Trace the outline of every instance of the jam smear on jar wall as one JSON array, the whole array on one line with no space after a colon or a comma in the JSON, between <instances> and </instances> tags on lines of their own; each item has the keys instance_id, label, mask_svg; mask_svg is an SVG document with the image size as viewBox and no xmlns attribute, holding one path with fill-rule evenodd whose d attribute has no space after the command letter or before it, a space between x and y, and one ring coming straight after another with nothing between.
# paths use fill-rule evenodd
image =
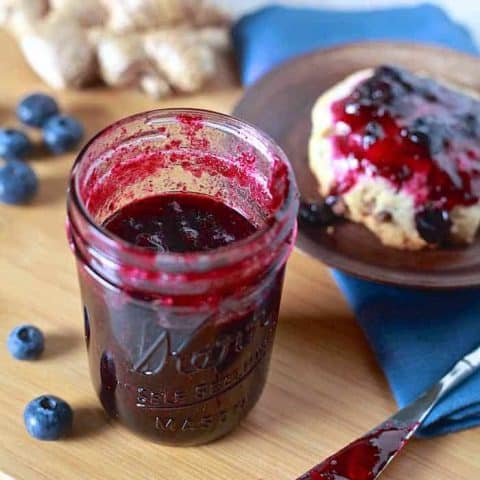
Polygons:
<instances>
[{"instance_id":1,"label":"jam smear on jar wall","mask_svg":"<svg viewBox=\"0 0 480 480\"><path fill-rule=\"evenodd\" d=\"M430 79L417 76L398 67L383 66L376 69L373 76L361 82L349 96L333 103L331 110L334 122L342 133L333 137L334 154L333 163L336 167L337 181L333 193L343 194L354 186L359 176L366 174L385 178L396 188L404 190L413 196L417 210L421 210L424 205L447 212L457 206L468 206L476 203L480 197L480 101L444 86Z\"/></svg>"}]
</instances>

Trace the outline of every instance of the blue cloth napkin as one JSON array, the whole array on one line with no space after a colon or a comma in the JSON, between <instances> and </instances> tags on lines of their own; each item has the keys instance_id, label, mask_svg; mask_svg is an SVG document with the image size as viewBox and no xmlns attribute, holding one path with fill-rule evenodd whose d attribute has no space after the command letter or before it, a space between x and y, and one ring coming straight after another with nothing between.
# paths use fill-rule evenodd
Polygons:
<instances>
[{"instance_id":1,"label":"blue cloth napkin","mask_svg":"<svg viewBox=\"0 0 480 480\"><path fill-rule=\"evenodd\" d=\"M476 53L476 47L467 30L462 26L452 21L440 8L428 4L424 4L417 7L353 12L343 11L304 9L277 7L267 7L244 17L237 22L232 31L233 40L243 83L250 85L273 67L292 57L323 47L328 47L343 43L365 40L392 40L421 42L456 48L467 53Z\"/></svg>"},{"instance_id":2,"label":"blue cloth napkin","mask_svg":"<svg viewBox=\"0 0 480 480\"><path fill-rule=\"evenodd\" d=\"M446 373L454 363L480 343L480 290L459 290L443 292L392 287L358 279L334 270L334 278L351 305L362 328L384 371L399 406L405 406ZM416 7L385 10L348 12L270 7L244 17L233 27L233 37L244 83L248 85L279 63L291 57L317 48L356 40L389 39L413 41L444 45L469 53L477 53L476 48L466 29L455 23L439 8L427 4ZM460 386L434 410L420 432L420 436L432 436L480 425L480 372Z\"/></svg>"},{"instance_id":3,"label":"blue cloth napkin","mask_svg":"<svg viewBox=\"0 0 480 480\"><path fill-rule=\"evenodd\" d=\"M392 287L358 279L334 270L333 276L352 307L360 324L384 371L398 404L402 407L408 404L439 379L465 354L480 345L480 293L477 289L442 292ZM428 418L419 433L424 436L431 436L463 429L480 424L480 371L465 382L439 404Z\"/></svg>"}]
</instances>

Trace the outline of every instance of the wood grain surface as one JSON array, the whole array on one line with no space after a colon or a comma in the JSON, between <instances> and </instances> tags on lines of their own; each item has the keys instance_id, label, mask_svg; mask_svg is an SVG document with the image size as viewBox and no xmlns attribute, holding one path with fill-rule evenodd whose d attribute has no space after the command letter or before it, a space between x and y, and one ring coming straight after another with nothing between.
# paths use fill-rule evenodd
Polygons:
<instances>
[{"instance_id":1,"label":"wood grain surface","mask_svg":"<svg viewBox=\"0 0 480 480\"><path fill-rule=\"evenodd\" d=\"M311 466L391 414L396 408L382 375L347 307L322 263L295 252L289 266L275 348L267 387L258 405L236 431L222 440L206 446L184 449L155 445L137 438L116 424L107 423L90 383L83 340L80 301L73 259L66 243L64 229L66 180L74 155L54 158L40 154L31 162L40 177L41 190L33 204L25 207L0 206L0 336L3 344L10 329L21 322L37 324L46 333L46 351L42 359L33 363L13 361L4 347L0 348L1 379L0 384L0 479L45 480L93 479L228 480L291 480ZM382 478L388 480L411 480L476 479L480 477L480 429L429 441L414 441ZM101 88L57 95L64 109L77 115L86 123L89 135L116 119L141 110L171 106L194 106L229 112L241 94L240 88L232 86L194 97L176 98L156 104L135 92L111 92ZM74 433L62 442L41 442L31 439L24 430L22 416L23 407L33 397L46 392L56 394L68 400L75 410ZM0 125L14 124L12 110L19 96L32 90L45 89L25 65L12 41L0 33Z\"/></svg>"},{"instance_id":2,"label":"wood grain surface","mask_svg":"<svg viewBox=\"0 0 480 480\"><path fill-rule=\"evenodd\" d=\"M366 42L346 45L318 51L296 58L267 74L244 95L235 112L238 116L258 125L278 141L289 157L295 171L301 193L305 201L320 201L317 182L308 166L308 142L311 131L311 111L316 100L323 92L354 72L381 64L395 64L460 86L475 92L480 92L480 59L451 50L435 47L385 42ZM332 266L371 280L407 286L447 289L451 288L480 286L480 235L468 249L463 246L437 249L425 249L416 253L385 247L376 236L363 226L352 222L338 223L332 235L321 226L301 225L297 244L301 249Z\"/></svg>"}]
</instances>

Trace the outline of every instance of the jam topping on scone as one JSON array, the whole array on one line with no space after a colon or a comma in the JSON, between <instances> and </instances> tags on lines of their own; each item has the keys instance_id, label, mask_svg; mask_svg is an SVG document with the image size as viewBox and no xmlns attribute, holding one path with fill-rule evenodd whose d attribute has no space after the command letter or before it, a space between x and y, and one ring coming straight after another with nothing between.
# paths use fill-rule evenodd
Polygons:
<instances>
[{"instance_id":1,"label":"jam topping on scone","mask_svg":"<svg viewBox=\"0 0 480 480\"><path fill-rule=\"evenodd\" d=\"M386 178L399 189L403 189L414 196L416 208L420 209L426 205L448 211L458 205L471 205L477 202L480 196L480 101L443 86L428 78L419 77L397 67L383 66L376 69L373 75L356 87L352 93L331 106L337 131L341 134L334 136L334 159L338 158L335 193L343 193L352 187L361 174L377 175Z\"/></svg>"},{"instance_id":2,"label":"jam topping on scone","mask_svg":"<svg viewBox=\"0 0 480 480\"><path fill-rule=\"evenodd\" d=\"M470 96L459 87L447 85L393 66L381 66L375 69L356 72L324 93L318 100L312 112L313 127L310 142L310 166L319 183L321 194L325 197L341 198L346 207L344 216L354 221L364 224L386 244L399 248L416 249L429 245L441 245L451 241L465 243L471 242L480 224L480 100L474 95Z\"/></svg>"}]
</instances>

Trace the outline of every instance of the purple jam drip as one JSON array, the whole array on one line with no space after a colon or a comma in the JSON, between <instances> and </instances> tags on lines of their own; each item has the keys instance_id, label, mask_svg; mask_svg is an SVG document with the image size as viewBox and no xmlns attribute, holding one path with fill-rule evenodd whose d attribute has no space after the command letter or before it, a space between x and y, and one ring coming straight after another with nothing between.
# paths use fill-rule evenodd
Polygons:
<instances>
[{"instance_id":1,"label":"purple jam drip","mask_svg":"<svg viewBox=\"0 0 480 480\"><path fill-rule=\"evenodd\" d=\"M372 480L380 473L393 455L403 447L408 436L416 425L407 426L394 426L378 429L357 440L312 469L297 480Z\"/></svg>"},{"instance_id":2,"label":"purple jam drip","mask_svg":"<svg viewBox=\"0 0 480 480\"><path fill-rule=\"evenodd\" d=\"M149 197L130 203L108 218L104 223L104 227L111 232L129 243L161 252L177 252L181 253L212 250L245 238L254 233L256 229L249 221L236 211L222 203L208 196L189 193L172 193Z\"/></svg>"},{"instance_id":3,"label":"purple jam drip","mask_svg":"<svg viewBox=\"0 0 480 480\"><path fill-rule=\"evenodd\" d=\"M419 77L397 67L381 66L375 70L374 75L358 85L350 95L334 103L332 109L335 125L343 124L342 130L349 133L334 136L334 165L337 181L331 194L343 194L354 186L360 176L365 174L385 178L397 189L407 192L413 196L417 210L422 210L424 205L447 211L457 206L467 206L475 204L480 196L480 101L443 86L430 79Z\"/></svg>"}]
</instances>

